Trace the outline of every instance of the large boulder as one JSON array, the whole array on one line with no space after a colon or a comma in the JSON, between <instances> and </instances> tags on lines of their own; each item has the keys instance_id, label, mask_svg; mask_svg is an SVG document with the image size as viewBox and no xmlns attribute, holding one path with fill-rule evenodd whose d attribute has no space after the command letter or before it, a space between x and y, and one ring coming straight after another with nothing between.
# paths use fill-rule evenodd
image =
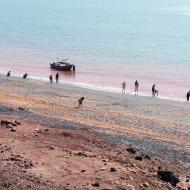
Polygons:
<instances>
[{"instance_id":1,"label":"large boulder","mask_svg":"<svg viewBox=\"0 0 190 190\"><path fill-rule=\"evenodd\" d=\"M174 174L173 172L169 171L161 171L161 170L157 172L159 178L164 181L167 182L169 182L172 186L176 186L176 185L179 181L179 177Z\"/></svg>"}]
</instances>

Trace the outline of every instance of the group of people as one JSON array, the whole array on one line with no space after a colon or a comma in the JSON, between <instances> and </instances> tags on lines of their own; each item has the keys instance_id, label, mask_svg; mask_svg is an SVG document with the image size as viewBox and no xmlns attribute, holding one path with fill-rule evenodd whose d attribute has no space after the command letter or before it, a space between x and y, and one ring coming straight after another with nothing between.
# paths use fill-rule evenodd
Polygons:
<instances>
[{"instance_id":1,"label":"group of people","mask_svg":"<svg viewBox=\"0 0 190 190\"><path fill-rule=\"evenodd\" d=\"M82 97L78 99L79 108L82 107L83 101L84 101L84 97ZM56 83L59 83L59 73L57 72L55 76ZM53 75L51 75L49 76L50 82L51 83L53 83ZM26 79L28 75L28 73L26 73L23 75L23 79ZM7 73L7 77L10 77L11 75L11 71L8 71Z\"/></svg>"},{"instance_id":2,"label":"group of people","mask_svg":"<svg viewBox=\"0 0 190 190\"><path fill-rule=\"evenodd\" d=\"M138 91L139 87L139 82L136 80L134 84L135 86L135 92L136 94L139 90ZM125 94L126 88L126 83L127 82L123 81L122 86L122 93Z\"/></svg>"},{"instance_id":3,"label":"group of people","mask_svg":"<svg viewBox=\"0 0 190 190\"><path fill-rule=\"evenodd\" d=\"M56 83L59 83L59 73L57 72L55 76ZM49 77L51 85L53 82L53 75L51 75Z\"/></svg>"},{"instance_id":4,"label":"group of people","mask_svg":"<svg viewBox=\"0 0 190 190\"><path fill-rule=\"evenodd\" d=\"M158 90L156 88L156 84L153 84L152 89L152 97L158 97ZM122 84L122 94L125 94L126 90L126 85L127 85L125 81L123 81ZM139 82L136 80L134 84L135 88L135 92L136 94L139 90ZM58 72L57 72L55 76L56 83L59 83L59 78L60 76ZM188 103L190 99L190 90L189 90L186 95L187 101ZM82 103L84 99L84 97L80 97L82 98L78 100L79 104L79 107L82 106ZM53 75L50 75L49 78L51 85L53 82ZM28 75L28 73L26 73L23 75L23 79L26 79ZM7 77L10 77L11 75L11 71L8 71L7 73Z\"/></svg>"},{"instance_id":5,"label":"group of people","mask_svg":"<svg viewBox=\"0 0 190 190\"><path fill-rule=\"evenodd\" d=\"M56 83L59 83L59 73L57 72L55 76ZM49 76L50 82L51 83L53 83L53 75L51 75ZM28 77L28 73L26 73L23 75L23 79L26 79ZM7 77L10 77L11 76L11 72L10 69L7 73Z\"/></svg>"},{"instance_id":6,"label":"group of people","mask_svg":"<svg viewBox=\"0 0 190 190\"><path fill-rule=\"evenodd\" d=\"M156 84L153 84L152 89L152 97L158 97L158 90L156 88ZM139 82L136 80L134 84L135 86L135 93L139 91ZM126 88L126 83L127 82L123 81L122 86L122 94L125 94ZM186 95L187 102L189 102L190 98L190 90L189 90Z\"/></svg>"},{"instance_id":7,"label":"group of people","mask_svg":"<svg viewBox=\"0 0 190 190\"><path fill-rule=\"evenodd\" d=\"M10 77L11 76L11 72L10 69L7 73L7 77ZM23 75L23 79L26 79L28 75L28 73L26 73Z\"/></svg>"},{"instance_id":8,"label":"group of people","mask_svg":"<svg viewBox=\"0 0 190 190\"><path fill-rule=\"evenodd\" d=\"M127 82L123 81L122 86L122 94L125 94L126 88L126 83ZM139 82L136 80L134 84L135 86L135 92L136 94L139 90L138 91L139 87Z\"/></svg>"},{"instance_id":9,"label":"group of people","mask_svg":"<svg viewBox=\"0 0 190 190\"><path fill-rule=\"evenodd\" d=\"M155 83L152 87L152 96L155 97L157 96L158 98L158 90L156 89L156 85ZM139 90L139 82L136 80L134 84L135 88L135 95ZM122 94L125 94L126 88L126 83L127 82L123 81L122 86ZM190 96L190 91L189 93L189 98Z\"/></svg>"}]
</instances>

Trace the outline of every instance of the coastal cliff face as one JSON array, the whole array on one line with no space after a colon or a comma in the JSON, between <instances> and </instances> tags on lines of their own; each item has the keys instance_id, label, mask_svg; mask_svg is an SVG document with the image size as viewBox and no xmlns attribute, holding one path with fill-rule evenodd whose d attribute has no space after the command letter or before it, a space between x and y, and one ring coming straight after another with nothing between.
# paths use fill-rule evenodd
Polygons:
<instances>
[{"instance_id":1,"label":"coastal cliff face","mask_svg":"<svg viewBox=\"0 0 190 190\"><path fill-rule=\"evenodd\" d=\"M0 90L0 118L1 122L0 131L0 175L1 179L0 186L0 190L9 189L13 190L22 189L66 189L70 190L77 189L105 189L115 190L124 189L139 190L148 189L152 190L167 189L188 189L190 176L188 167L189 127L188 123L189 117L187 104L140 97L131 97L97 92L66 86L68 85L53 85L37 81L28 80L24 81L19 79L14 78L8 79L1 77ZM85 102L82 108L77 108L77 98L85 95ZM165 171L172 172L164 174Z\"/></svg>"}]
</instances>

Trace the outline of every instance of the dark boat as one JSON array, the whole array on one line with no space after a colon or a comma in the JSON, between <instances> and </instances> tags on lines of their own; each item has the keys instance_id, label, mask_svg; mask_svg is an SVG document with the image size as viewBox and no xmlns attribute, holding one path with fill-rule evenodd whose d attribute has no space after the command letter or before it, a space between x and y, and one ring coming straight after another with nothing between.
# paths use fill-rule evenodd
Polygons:
<instances>
[{"instance_id":1,"label":"dark boat","mask_svg":"<svg viewBox=\"0 0 190 190\"><path fill-rule=\"evenodd\" d=\"M50 66L52 69L64 71L71 71L71 70L75 71L75 65L71 64L66 61L69 59L64 59L64 60L51 63L50 62Z\"/></svg>"}]
</instances>

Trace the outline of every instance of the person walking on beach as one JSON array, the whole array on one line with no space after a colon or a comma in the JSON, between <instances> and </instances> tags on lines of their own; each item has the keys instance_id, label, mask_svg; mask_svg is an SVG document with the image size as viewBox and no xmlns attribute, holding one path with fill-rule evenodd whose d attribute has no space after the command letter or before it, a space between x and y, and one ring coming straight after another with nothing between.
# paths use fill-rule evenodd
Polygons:
<instances>
[{"instance_id":1,"label":"person walking on beach","mask_svg":"<svg viewBox=\"0 0 190 190\"><path fill-rule=\"evenodd\" d=\"M189 90L186 95L187 101L188 102L189 102L190 94L190 90Z\"/></svg>"},{"instance_id":2,"label":"person walking on beach","mask_svg":"<svg viewBox=\"0 0 190 190\"><path fill-rule=\"evenodd\" d=\"M59 73L57 72L55 77L56 79L56 83L59 83Z\"/></svg>"},{"instance_id":3,"label":"person walking on beach","mask_svg":"<svg viewBox=\"0 0 190 190\"><path fill-rule=\"evenodd\" d=\"M28 75L28 73L26 73L23 75L23 79L26 79Z\"/></svg>"},{"instance_id":4,"label":"person walking on beach","mask_svg":"<svg viewBox=\"0 0 190 190\"><path fill-rule=\"evenodd\" d=\"M10 71L10 69L7 74L7 77L10 77L10 73L11 75Z\"/></svg>"},{"instance_id":5,"label":"person walking on beach","mask_svg":"<svg viewBox=\"0 0 190 190\"><path fill-rule=\"evenodd\" d=\"M123 80L122 87L122 94L125 94L126 84L125 80L124 82Z\"/></svg>"},{"instance_id":6,"label":"person walking on beach","mask_svg":"<svg viewBox=\"0 0 190 190\"><path fill-rule=\"evenodd\" d=\"M51 75L49 77L51 85L53 82L53 76Z\"/></svg>"},{"instance_id":7,"label":"person walking on beach","mask_svg":"<svg viewBox=\"0 0 190 190\"><path fill-rule=\"evenodd\" d=\"M155 97L156 84L155 83L152 87L152 97Z\"/></svg>"},{"instance_id":8,"label":"person walking on beach","mask_svg":"<svg viewBox=\"0 0 190 190\"><path fill-rule=\"evenodd\" d=\"M79 108L82 107L82 104L84 100L84 97L81 97L79 100L78 98Z\"/></svg>"},{"instance_id":9,"label":"person walking on beach","mask_svg":"<svg viewBox=\"0 0 190 190\"><path fill-rule=\"evenodd\" d=\"M137 80L135 82L135 93L138 92L139 84Z\"/></svg>"}]
</instances>

